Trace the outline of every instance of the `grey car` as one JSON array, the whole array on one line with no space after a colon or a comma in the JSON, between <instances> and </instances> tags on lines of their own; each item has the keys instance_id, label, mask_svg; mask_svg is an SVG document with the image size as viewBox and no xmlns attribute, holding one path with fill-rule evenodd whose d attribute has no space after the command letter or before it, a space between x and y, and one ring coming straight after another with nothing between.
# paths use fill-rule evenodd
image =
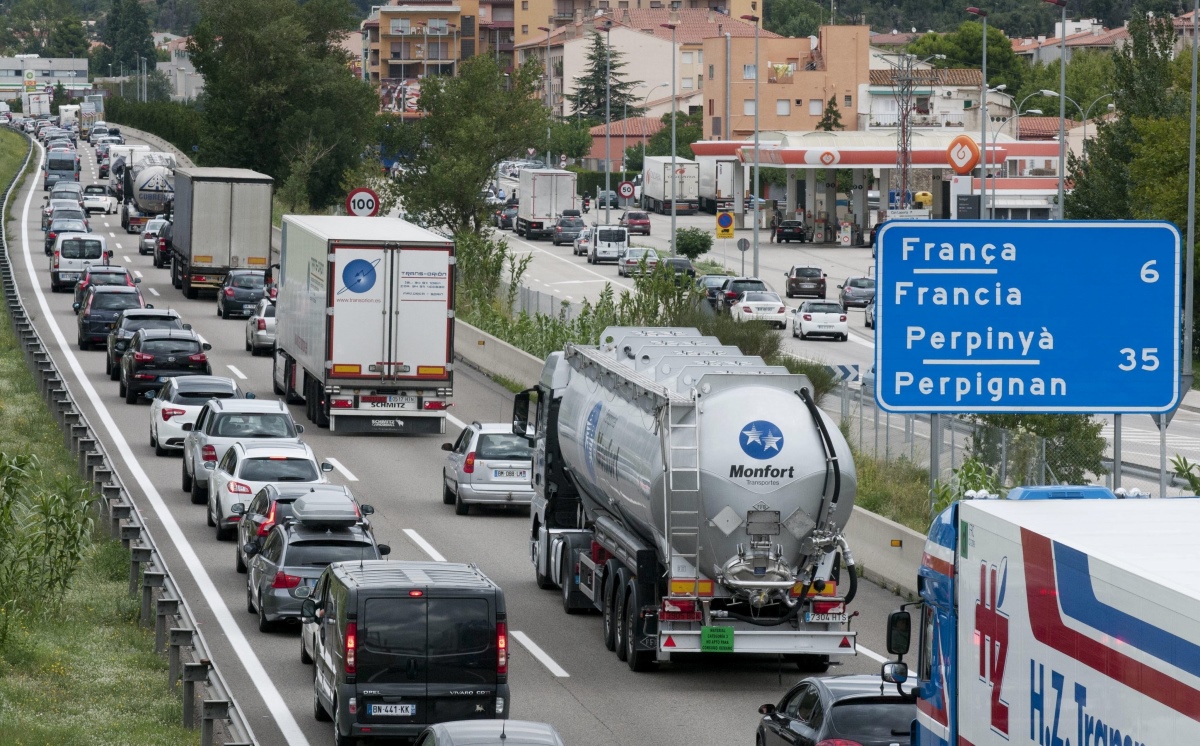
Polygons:
<instances>
[{"instance_id":1,"label":"grey car","mask_svg":"<svg viewBox=\"0 0 1200 746\"><path fill-rule=\"evenodd\" d=\"M564 742L552 725L546 723L515 720L467 720L436 724L426 729L417 740L415 746L562 746Z\"/></svg>"},{"instance_id":2,"label":"grey car","mask_svg":"<svg viewBox=\"0 0 1200 746\"><path fill-rule=\"evenodd\" d=\"M556 246L566 243L573 243L586 228L584 221L579 216L565 216L559 218L555 224L552 236L552 243Z\"/></svg>"},{"instance_id":3,"label":"grey car","mask_svg":"<svg viewBox=\"0 0 1200 746\"><path fill-rule=\"evenodd\" d=\"M160 219L153 219L146 224L138 239L138 251L139 255L153 254L157 248L159 231L165 225L167 221Z\"/></svg>"},{"instance_id":4,"label":"grey car","mask_svg":"<svg viewBox=\"0 0 1200 746\"><path fill-rule=\"evenodd\" d=\"M217 399L206 402L195 423L185 424L183 428L186 432L182 464L181 490L190 493L193 504L206 504L210 472L202 465L206 462L218 463L233 443L267 439L297 442L305 428L293 421L290 412L282 402L277 400Z\"/></svg>"},{"instance_id":5,"label":"grey car","mask_svg":"<svg viewBox=\"0 0 1200 746\"><path fill-rule=\"evenodd\" d=\"M467 515L471 504L506 506L527 506L532 502L533 492L531 479L532 449L524 438L513 435L511 423L472 423L461 432L457 442L443 444L442 449L449 452L443 470L443 503L449 505L454 504L456 515Z\"/></svg>"},{"instance_id":6,"label":"grey car","mask_svg":"<svg viewBox=\"0 0 1200 746\"><path fill-rule=\"evenodd\" d=\"M245 334L245 348L253 355L267 354L274 348L276 337L276 309L274 301L264 297L259 302L247 320Z\"/></svg>"},{"instance_id":7,"label":"grey car","mask_svg":"<svg viewBox=\"0 0 1200 746\"><path fill-rule=\"evenodd\" d=\"M840 293L839 299L844 307L864 307L875 297L876 287L875 279L870 277L850 277L842 284L838 285Z\"/></svg>"},{"instance_id":8,"label":"grey car","mask_svg":"<svg viewBox=\"0 0 1200 746\"><path fill-rule=\"evenodd\" d=\"M868 328L875 328L875 299L873 296L865 308L865 318L864 325Z\"/></svg>"}]
</instances>

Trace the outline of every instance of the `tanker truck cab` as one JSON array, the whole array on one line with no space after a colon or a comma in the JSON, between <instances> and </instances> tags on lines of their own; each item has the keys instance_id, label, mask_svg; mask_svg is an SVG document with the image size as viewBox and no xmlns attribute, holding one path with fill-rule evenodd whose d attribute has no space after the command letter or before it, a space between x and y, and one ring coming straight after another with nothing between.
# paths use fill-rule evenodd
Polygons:
<instances>
[{"instance_id":1,"label":"tanker truck cab","mask_svg":"<svg viewBox=\"0 0 1200 746\"><path fill-rule=\"evenodd\" d=\"M603 614L603 644L637 672L679 654L719 652L784 655L804 669L824 670L834 655L855 655L855 634L847 628L846 604L853 599L857 583L853 558L841 532L853 507L856 477L846 441L810 397L811 382L688 329L610 328L602 332L600 346L572 345L548 357L538 386L516 395L512 432L529 440L534 449L530 555L539 588L559 590L567 614L596 609Z\"/></svg>"}]
</instances>

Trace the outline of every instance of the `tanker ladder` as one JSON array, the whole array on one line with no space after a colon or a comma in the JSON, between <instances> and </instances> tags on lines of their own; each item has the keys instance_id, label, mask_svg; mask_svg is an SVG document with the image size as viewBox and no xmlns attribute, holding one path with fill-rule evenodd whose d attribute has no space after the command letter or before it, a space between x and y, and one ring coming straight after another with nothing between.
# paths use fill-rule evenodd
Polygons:
<instances>
[{"instance_id":1,"label":"tanker ladder","mask_svg":"<svg viewBox=\"0 0 1200 746\"><path fill-rule=\"evenodd\" d=\"M695 598L702 595L699 572L700 534L703 507L700 486L699 441L699 424L693 391L692 401L685 403L670 398L662 411L660 435L664 443L668 480L664 495L665 534L670 558L668 583L669 595ZM711 584L707 584L708 590L707 596L712 594Z\"/></svg>"}]
</instances>

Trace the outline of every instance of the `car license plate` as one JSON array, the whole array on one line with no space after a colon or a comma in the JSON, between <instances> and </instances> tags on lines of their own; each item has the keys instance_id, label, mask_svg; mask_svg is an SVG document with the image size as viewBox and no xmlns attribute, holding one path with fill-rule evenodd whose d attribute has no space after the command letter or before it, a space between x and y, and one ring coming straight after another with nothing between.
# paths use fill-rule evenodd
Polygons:
<instances>
[{"instance_id":1,"label":"car license plate","mask_svg":"<svg viewBox=\"0 0 1200 746\"><path fill-rule=\"evenodd\" d=\"M829 613L821 614L806 612L805 617L805 622L818 623L846 623L847 619L847 615L843 613L839 614Z\"/></svg>"},{"instance_id":2,"label":"car license plate","mask_svg":"<svg viewBox=\"0 0 1200 746\"><path fill-rule=\"evenodd\" d=\"M243 304L243 310L248 313L251 312L255 309L255 304Z\"/></svg>"},{"instance_id":3,"label":"car license plate","mask_svg":"<svg viewBox=\"0 0 1200 746\"><path fill-rule=\"evenodd\" d=\"M62 273L59 275L61 280L70 281L77 281L79 277L79 273Z\"/></svg>"},{"instance_id":4,"label":"car license plate","mask_svg":"<svg viewBox=\"0 0 1200 746\"><path fill-rule=\"evenodd\" d=\"M494 478L515 479L528 479L528 471L524 469L494 469L493 474Z\"/></svg>"},{"instance_id":5,"label":"car license plate","mask_svg":"<svg viewBox=\"0 0 1200 746\"><path fill-rule=\"evenodd\" d=\"M821 324L817 326L820 329L832 329L834 325L830 324Z\"/></svg>"},{"instance_id":6,"label":"car license plate","mask_svg":"<svg viewBox=\"0 0 1200 746\"><path fill-rule=\"evenodd\" d=\"M416 706L413 704L372 704L368 706L370 714L376 716L400 716L409 717L414 715Z\"/></svg>"}]
</instances>

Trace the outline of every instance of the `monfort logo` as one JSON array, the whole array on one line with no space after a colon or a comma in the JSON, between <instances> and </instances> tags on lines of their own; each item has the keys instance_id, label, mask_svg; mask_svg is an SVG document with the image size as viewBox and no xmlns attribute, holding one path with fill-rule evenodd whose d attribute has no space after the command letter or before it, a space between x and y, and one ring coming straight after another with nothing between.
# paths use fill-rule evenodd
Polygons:
<instances>
[{"instance_id":1,"label":"monfort logo","mask_svg":"<svg viewBox=\"0 0 1200 746\"><path fill-rule=\"evenodd\" d=\"M769 466L756 467L738 464L733 464L730 469L730 478L753 478L757 479L772 478L781 478L794 479L794 466L785 468Z\"/></svg>"}]
</instances>

